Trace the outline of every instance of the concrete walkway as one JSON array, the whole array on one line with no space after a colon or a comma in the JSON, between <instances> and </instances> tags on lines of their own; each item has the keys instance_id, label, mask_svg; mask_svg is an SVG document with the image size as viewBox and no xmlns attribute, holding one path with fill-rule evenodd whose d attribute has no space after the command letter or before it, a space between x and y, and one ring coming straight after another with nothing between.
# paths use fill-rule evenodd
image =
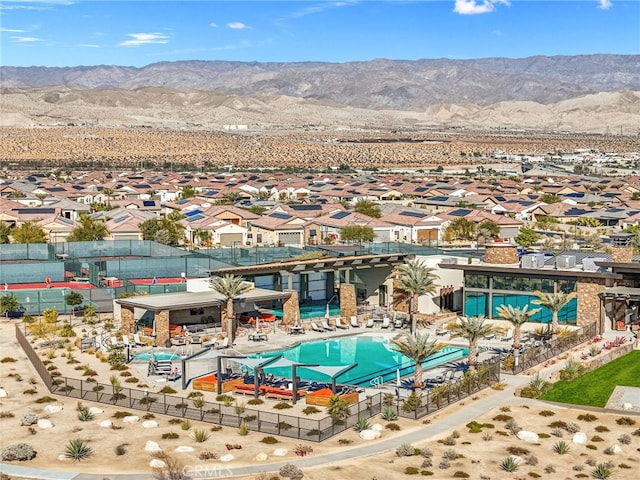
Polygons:
<instances>
[{"instance_id":1,"label":"concrete walkway","mask_svg":"<svg viewBox=\"0 0 640 480\"><path fill-rule=\"evenodd\" d=\"M488 390L489 396L475 401L464 399L465 407L450 414L439 413L436 420L427 425L422 424L420 420L416 421L417 429L391 438L363 443L359 447L342 449L323 455L313 455L279 462L239 467L234 467L233 463L208 465L212 468L217 468L218 474L227 478L279 470L284 464L294 464L302 469L376 455L394 449L402 443L414 443L423 442L434 436L444 433L469 422L494 408L511 403L543 403L514 396L515 388L527 384L529 380L528 377L503 375L502 379L508 386L502 391ZM149 480L149 474L77 474L30 468L17 465L0 464L0 472L10 475L32 479L55 480ZM193 478L214 478L216 470L209 470L209 472L203 471L201 477L193 474Z\"/></svg>"}]
</instances>

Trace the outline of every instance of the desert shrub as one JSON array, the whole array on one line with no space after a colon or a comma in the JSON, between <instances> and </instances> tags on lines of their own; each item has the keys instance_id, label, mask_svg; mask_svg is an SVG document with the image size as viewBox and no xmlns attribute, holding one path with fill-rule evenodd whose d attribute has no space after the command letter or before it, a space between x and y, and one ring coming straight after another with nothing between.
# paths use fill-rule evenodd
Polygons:
<instances>
[{"instance_id":1,"label":"desert shrub","mask_svg":"<svg viewBox=\"0 0 640 480\"><path fill-rule=\"evenodd\" d=\"M218 456L216 453L209 450L205 450L201 452L200 452L198 456L199 460L213 460L218 458Z\"/></svg>"},{"instance_id":2,"label":"desert shrub","mask_svg":"<svg viewBox=\"0 0 640 480\"><path fill-rule=\"evenodd\" d=\"M89 447L86 441L78 439L74 439L69 441L66 445L63 453L65 457L71 459L75 461L80 461L88 458L93 455L93 449Z\"/></svg>"},{"instance_id":3,"label":"desert shrub","mask_svg":"<svg viewBox=\"0 0 640 480\"><path fill-rule=\"evenodd\" d=\"M554 421L548 425L548 427L553 428L557 428L566 429L567 425L567 423L563 421Z\"/></svg>"},{"instance_id":4,"label":"desert shrub","mask_svg":"<svg viewBox=\"0 0 640 480\"><path fill-rule=\"evenodd\" d=\"M633 419L629 417L622 417L615 420L618 425L625 426L631 426L635 425L636 421Z\"/></svg>"},{"instance_id":5,"label":"desert shrub","mask_svg":"<svg viewBox=\"0 0 640 480\"><path fill-rule=\"evenodd\" d=\"M204 429L194 429L192 436L193 440L197 443L202 443L209 439L209 433Z\"/></svg>"},{"instance_id":6,"label":"desert shrub","mask_svg":"<svg viewBox=\"0 0 640 480\"><path fill-rule=\"evenodd\" d=\"M567 432L572 433L576 433L580 431L580 427L576 423L570 422L565 429Z\"/></svg>"},{"instance_id":7,"label":"desert shrub","mask_svg":"<svg viewBox=\"0 0 640 480\"><path fill-rule=\"evenodd\" d=\"M352 441L354 440L346 439L339 439L338 442L341 445L348 445L354 442Z\"/></svg>"},{"instance_id":8,"label":"desert shrub","mask_svg":"<svg viewBox=\"0 0 640 480\"><path fill-rule=\"evenodd\" d=\"M551 435L546 433L538 433L539 438L550 438Z\"/></svg>"},{"instance_id":9,"label":"desert shrub","mask_svg":"<svg viewBox=\"0 0 640 480\"><path fill-rule=\"evenodd\" d=\"M127 411L117 411L111 416L116 419L121 419L125 417L130 416L133 414Z\"/></svg>"},{"instance_id":10,"label":"desert shrub","mask_svg":"<svg viewBox=\"0 0 640 480\"><path fill-rule=\"evenodd\" d=\"M40 404L47 403L55 402L56 400L55 398L48 396L44 396L35 400L34 403Z\"/></svg>"},{"instance_id":11,"label":"desert shrub","mask_svg":"<svg viewBox=\"0 0 640 480\"><path fill-rule=\"evenodd\" d=\"M510 446L506 449L509 454L517 456L523 456L529 454L530 452L529 450L523 447L514 446Z\"/></svg>"},{"instance_id":12,"label":"desert shrub","mask_svg":"<svg viewBox=\"0 0 640 480\"><path fill-rule=\"evenodd\" d=\"M541 475L535 472L529 472L528 475L529 477L534 478L540 478L541 476Z\"/></svg>"},{"instance_id":13,"label":"desert shrub","mask_svg":"<svg viewBox=\"0 0 640 480\"><path fill-rule=\"evenodd\" d=\"M469 474L463 471L457 471L453 474L453 478L469 478L470 476Z\"/></svg>"},{"instance_id":14,"label":"desert shrub","mask_svg":"<svg viewBox=\"0 0 640 480\"><path fill-rule=\"evenodd\" d=\"M397 419L397 413L396 409L390 406L386 406L382 413L382 418L387 421L393 421Z\"/></svg>"},{"instance_id":15,"label":"desert shrub","mask_svg":"<svg viewBox=\"0 0 640 480\"><path fill-rule=\"evenodd\" d=\"M290 424L286 422L280 422L277 424L276 425L279 430L284 430L286 431L294 427Z\"/></svg>"},{"instance_id":16,"label":"desert shrub","mask_svg":"<svg viewBox=\"0 0 640 480\"><path fill-rule=\"evenodd\" d=\"M182 423L182 419L176 418L172 418L168 420L168 423L172 425L178 424Z\"/></svg>"},{"instance_id":17,"label":"desert shrub","mask_svg":"<svg viewBox=\"0 0 640 480\"><path fill-rule=\"evenodd\" d=\"M263 400L259 398L254 398L247 401L248 406L249 405L260 405L264 403L264 400Z\"/></svg>"},{"instance_id":18,"label":"desert shrub","mask_svg":"<svg viewBox=\"0 0 640 480\"><path fill-rule=\"evenodd\" d=\"M595 427L595 431L599 433L608 432L611 430L606 426L602 425L599 426Z\"/></svg>"},{"instance_id":19,"label":"desert shrub","mask_svg":"<svg viewBox=\"0 0 640 480\"><path fill-rule=\"evenodd\" d=\"M620 444L627 445L631 444L632 438L631 440L631 436L627 434L624 434L619 437L618 438L617 440Z\"/></svg>"},{"instance_id":20,"label":"desert shrub","mask_svg":"<svg viewBox=\"0 0 640 480\"><path fill-rule=\"evenodd\" d=\"M301 480L303 477L303 473L301 469L296 466L292 464L286 464L280 468L279 472L280 476L294 480Z\"/></svg>"},{"instance_id":21,"label":"desert shrub","mask_svg":"<svg viewBox=\"0 0 640 480\"><path fill-rule=\"evenodd\" d=\"M575 464L577 465L573 465L572 469L575 471L576 471L580 472L584 470L584 466L580 464Z\"/></svg>"},{"instance_id":22,"label":"desert shrub","mask_svg":"<svg viewBox=\"0 0 640 480\"><path fill-rule=\"evenodd\" d=\"M601 463L596 465L595 469L591 472L592 477L598 479L607 479L611 474L611 470L608 466L608 465L604 463Z\"/></svg>"},{"instance_id":23,"label":"desert shrub","mask_svg":"<svg viewBox=\"0 0 640 480\"><path fill-rule=\"evenodd\" d=\"M550 410L543 410L539 412L539 415L544 417L548 417L556 415L554 414L556 413Z\"/></svg>"},{"instance_id":24,"label":"desert shrub","mask_svg":"<svg viewBox=\"0 0 640 480\"><path fill-rule=\"evenodd\" d=\"M550 474L554 473L556 472L555 467L554 467L551 465L547 465L544 469L545 473Z\"/></svg>"},{"instance_id":25,"label":"desert shrub","mask_svg":"<svg viewBox=\"0 0 640 480\"><path fill-rule=\"evenodd\" d=\"M521 428L514 419L510 419L505 425L505 427L511 434L516 435L521 429Z\"/></svg>"},{"instance_id":26,"label":"desert shrub","mask_svg":"<svg viewBox=\"0 0 640 480\"><path fill-rule=\"evenodd\" d=\"M222 430L223 427L220 425L215 425L210 428L210 431L214 432L218 432L218 431Z\"/></svg>"},{"instance_id":27,"label":"desert shrub","mask_svg":"<svg viewBox=\"0 0 640 480\"><path fill-rule=\"evenodd\" d=\"M31 445L24 443L17 443L15 444L11 444L6 446L0 450L0 459L3 461L27 461L33 459L38 454Z\"/></svg>"},{"instance_id":28,"label":"desert shrub","mask_svg":"<svg viewBox=\"0 0 640 480\"><path fill-rule=\"evenodd\" d=\"M605 440L601 437L597 435L594 435L591 439L592 442L601 442Z\"/></svg>"},{"instance_id":29,"label":"desert shrub","mask_svg":"<svg viewBox=\"0 0 640 480\"><path fill-rule=\"evenodd\" d=\"M523 459L526 464L529 465L534 466L538 464L538 460L537 456L531 453L529 453L525 455Z\"/></svg>"},{"instance_id":30,"label":"desert shrub","mask_svg":"<svg viewBox=\"0 0 640 480\"><path fill-rule=\"evenodd\" d=\"M421 396L414 390L404 401L402 405L402 409L405 413L409 413L414 412L419 408L422 402Z\"/></svg>"},{"instance_id":31,"label":"desert shrub","mask_svg":"<svg viewBox=\"0 0 640 480\"><path fill-rule=\"evenodd\" d=\"M13 418L14 416L15 415L11 412L2 411L1 413L0 411L0 418Z\"/></svg>"},{"instance_id":32,"label":"desert shrub","mask_svg":"<svg viewBox=\"0 0 640 480\"><path fill-rule=\"evenodd\" d=\"M21 419L20 425L23 426L28 426L33 425L38 423L39 417L34 413L28 413L24 415L23 415Z\"/></svg>"},{"instance_id":33,"label":"desert shrub","mask_svg":"<svg viewBox=\"0 0 640 480\"><path fill-rule=\"evenodd\" d=\"M518 464L515 458L511 456L508 456L501 462L499 466L501 470L508 472L515 472L518 468Z\"/></svg>"},{"instance_id":34,"label":"desert shrub","mask_svg":"<svg viewBox=\"0 0 640 480\"><path fill-rule=\"evenodd\" d=\"M115 447L114 452L117 456L122 456L126 454L127 452L126 446L129 444L124 443L122 444L120 444Z\"/></svg>"},{"instance_id":35,"label":"desert shrub","mask_svg":"<svg viewBox=\"0 0 640 480\"><path fill-rule=\"evenodd\" d=\"M469 429L469 433L478 433L482 432L482 424L476 421L468 422L465 426Z\"/></svg>"},{"instance_id":36,"label":"desert shrub","mask_svg":"<svg viewBox=\"0 0 640 480\"><path fill-rule=\"evenodd\" d=\"M442 459L437 467L444 470L450 468L450 464L449 460L445 459Z\"/></svg>"},{"instance_id":37,"label":"desert shrub","mask_svg":"<svg viewBox=\"0 0 640 480\"><path fill-rule=\"evenodd\" d=\"M18 361L14 358L12 357L3 357L0 361L0 363L12 363Z\"/></svg>"},{"instance_id":38,"label":"desert shrub","mask_svg":"<svg viewBox=\"0 0 640 480\"><path fill-rule=\"evenodd\" d=\"M443 454L443 458L447 460L455 460L459 457L458 456L457 452L453 449L447 449Z\"/></svg>"},{"instance_id":39,"label":"desert shrub","mask_svg":"<svg viewBox=\"0 0 640 480\"><path fill-rule=\"evenodd\" d=\"M493 434L490 432L483 432L482 435L482 439L485 441L491 441L493 438Z\"/></svg>"},{"instance_id":40,"label":"desert shrub","mask_svg":"<svg viewBox=\"0 0 640 480\"><path fill-rule=\"evenodd\" d=\"M433 462L432 458L425 458L422 463L421 466L421 468L430 468L433 466Z\"/></svg>"},{"instance_id":41,"label":"desert shrub","mask_svg":"<svg viewBox=\"0 0 640 480\"><path fill-rule=\"evenodd\" d=\"M423 476L433 476L434 474L434 472L427 470L421 470L420 474Z\"/></svg>"},{"instance_id":42,"label":"desert shrub","mask_svg":"<svg viewBox=\"0 0 640 480\"><path fill-rule=\"evenodd\" d=\"M587 443L586 448L592 450L597 450L597 447L596 446L591 444L588 444Z\"/></svg>"},{"instance_id":43,"label":"desert shrub","mask_svg":"<svg viewBox=\"0 0 640 480\"><path fill-rule=\"evenodd\" d=\"M423 449L419 449L419 455L423 457L424 458L431 458L433 455L432 451L427 448L421 448Z\"/></svg>"},{"instance_id":44,"label":"desert shrub","mask_svg":"<svg viewBox=\"0 0 640 480\"><path fill-rule=\"evenodd\" d=\"M613 446L609 447L607 447L603 452L607 455L614 455L615 452L614 451Z\"/></svg>"},{"instance_id":45,"label":"desert shrub","mask_svg":"<svg viewBox=\"0 0 640 480\"><path fill-rule=\"evenodd\" d=\"M419 468L409 466L405 468L405 472L403 472L407 475L415 475L419 473Z\"/></svg>"},{"instance_id":46,"label":"desert shrub","mask_svg":"<svg viewBox=\"0 0 640 480\"><path fill-rule=\"evenodd\" d=\"M511 407L508 405L503 405L505 406L502 406L498 409L502 412L511 412Z\"/></svg>"},{"instance_id":47,"label":"desert shrub","mask_svg":"<svg viewBox=\"0 0 640 480\"><path fill-rule=\"evenodd\" d=\"M408 456L412 456L415 454L415 450L413 446L409 443L403 443L397 447L395 452L397 456L401 457Z\"/></svg>"},{"instance_id":48,"label":"desert shrub","mask_svg":"<svg viewBox=\"0 0 640 480\"><path fill-rule=\"evenodd\" d=\"M554 452L560 454L565 454L569 452L570 448L569 444L563 441L560 441L555 444L554 443L553 450Z\"/></svg>"},{"instance_id":49,"label":"desert shrub","mask_svg":"<svg viewBox=\"0 0 640 480\"><path fill-rule=\"evenodd\" d=\"M293 408L293 406L287 402L279 402L272 407L277 410L281 410Z\"/></svg>"},{"instance_id":50,"label":"desert shrub","mask_svg":"<svg viewBox=\"0 0 640 480\"><path fill-rule=\"evenodd\" d=\"M37 389L35 389L31 388L33 389L28 389L23 392L23 394L29 395L33 395L38 393Z\"/></svg>"},{"instance_id":51,"label":"desert shrub","mask_svg":"<svg viewBox=\"0 0 640 480\"><path fill-rule=\"evenodd\" d=\"M388 429L392 431L399 431L401 428L398 424L391 422L387 424L386 423L385 428Z\"/></svg>"},{"instance_id":52,"label":"desert shrub","mask_svg":"<svg viewBox=\"0 0 640 480\"><path fill-rule=\"evenodd\" d=\"M619 468L624 469L629 469L634 468L624 463L622 463L618 465Z\"/></svg>"},{"instance_id":53,"label":"desert shrub","mask_svg":"<svg viewBox=\"0 0 640 480\"><path fill-rule=\"evenodd\" d=\"M191 428L191 424L189 420L187 419L183 419L180 423L180 428L184 431L188 430Z\"/></svg>"},{"instance_id":54,"label":"desert shrub","mask_svg":"<svg viewBox=\"0 0 640 480\"><path fill-rule=\"evenodd\" d=\"M632 433L633 436L640 436L640 428L638 429L637 429L633 432Z\"/></svg>"},{"instance_id":55,"label":"desert shrub","mask_svg":"<svg viewBox=\"0 0 640 480\"><path fill-rule=\"evenodd\" d=\"M588 413L586 414L582 414L578 415L577 419L581 421L592 422L598 419L598 417L592 414Z\"/></svg>"},{"instance_id":56,"label":"desert shrub","mask_svg":"<svg viewBox=\"0 0 640 480\"><path fill-rule=\"evenodd\" d=\"M176 390L169 386L164 386L163 388L159 390L159 393L166 394L174 394L178 392Z\"/></svg>"},{"instance_id":57,"label":"desert shrub","mask_svg":"<svg viewBox=\"0 0 640 480\"><path fill-rule=\"evenodd\" d=\"M279 440L272 436L265 436L259 441L265 444L274 444L279 443Z\"/></svg>"},{"instance_id":58,"label":"desert shrub","mask_svg":"<svg viewBox=\"0 0 640 480\"><path fill-rule=\"evenodd\" d=\"M506 422L513 419L513 417L509 415L501 414L499 414L494 417L493 416L493 421L501 421Z\"/></svg>"},{"instance_id":59,"label":"desert shrub","mask_svg":"<svg viewBox=\"0 0 640 480\"><path fill-rule=\"evenodd\" d=\"M455 438L451 435L450 435L443 440L443 444L448 446L452 446L456 445L457 442Z\"/></svg>"},{"instance_id":60,"label":"desert shrub","mask_svg":"<svg viewBox=\"0 0 640 480\"><path fill-rule=\"evenodd\" d=\"M168 433L163 433L161 438L164 439L175 439L179 438L179 434L178 434L174 432L166 432Z\"/></svg>"}]
</instances>

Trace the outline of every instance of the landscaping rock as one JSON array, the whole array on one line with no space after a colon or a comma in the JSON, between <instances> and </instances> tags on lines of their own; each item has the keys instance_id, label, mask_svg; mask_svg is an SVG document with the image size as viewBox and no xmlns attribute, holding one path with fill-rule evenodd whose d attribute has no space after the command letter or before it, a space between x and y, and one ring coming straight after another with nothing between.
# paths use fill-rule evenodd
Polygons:
<instances>
[{"instance_id":1,"label":"landscaping rock","mask_svg":"<svg viewBox=\"0 0 640 480\"><path fill-rule=\"evenodd\" d=\"M0 389L0 398L3 398L8 396L7 391L1 388Z\"/></svg>"},{"instance_id":2,"label":"landscaping rock","mask_svg":"<svg viewBox=\"0 0 640 480\"><path fill-rule=\"evenodd\" d=\"M273 456L283 456L287 455L288 451L287 449L283 448L278 448L273 451Z\"/></svg>"},{"instance_id":3,"label":"landscaping rock","mask_svg":"<svg viewBox=\"0 0 640 480\"><path fill-rule=\"evenodd\" d=\"M521 440L531 443L538 443L539 441L539 437L537 433L529 431L522 430L518 432L516 436Z\"/></svg>"},{"instance_id":4,"label":"landscaping rock","mask_svg":"<svg viewBox=\"0 0 640 480\"><path fill-rule=\"evenodd\" d=\"M135 423L139 421L140 419L138 416L134 415L129 415L131 416L127 416L123 417L122 421L125 423Z\"/></svg>"},{"instance_id":5,"label":"landscaping rock","mask_svg":"<svg viewBox=\"0 0 640 480\"><path fill-rule=\"evenodd\" d=\"M147 420L142 423L142 427L145 428L154 428L158 427L158 422L157 422L154 420Z\"/></svg>"},{"instance_id":6,"label":"landscaping rock","mask_svg":"<svg viewBox=\"0 0 640 480\"><path fill-rule=\"evenodd\" d=\"M266 453L260 452L262 453L258 453L255 457L255 460L261 462L268 460L268 456Z\"/></svg>"},{"instance_id":7,"label":"landscaping rock","mask_svg":"<svg viewBox=\"0 0 640 480\"><path fill-rule=\"evenodd\" d=\"M89 409L89 413L93 415L101 414L105 411L104 410L97 407L90 407Z\"/></svg>"},{"instance_id":8,"label":"landscaping rock","mask_svg":"<svg viewBox=\"0 0 640 480\"><path fill-rule=\"evenodd\" d=\"M519 456L514 455L510 455L513 459L513 460L516 465L520 465L523 464L523 458Z\"/></svg>"},{"instance_id":9,"label":"landscaping rock","mask_svg":"<svg viewBox=\"0 0 640 480\"><path fill-rule=\"evenodd\" d=\"M53 424L50 420L46 419L41 419L37 421L37 426L42 429L48 429L53 428L54 425Z\"/></svg>"},{"instance_id":10,"label":"landscaping rock","mask_svg":"<svg viewBox=\"0 0 640 480\"><path fill-rule=\"evenodd\" d=\"M615 444L611 446L609 450L614 454L617 454L622 453L622 449L619 445Z\"/></svg>"},{"instance_id":11,"label":"landscaping rock","mask_svg":"<svg viewBox=\"0 0 640 480\"><path fill-rule=\"evenodd\" d=\"M220 461L224 462L228 462L234 460L235 458L232 454L228 453L230 454L226 454L220 457Z\"/></svg>"},{"instance_id":12,"label":"landscaping rock","mask_svg":"<svg viewBox=\"0 0 640 480\"><path fill-rule=\"evenodd\" d=\"M162 469L166 468L166 463L163 461L159 459L152 459L149 464L150 467L156 469Z\"/></svg>"},{"instance_id":13,"label":"landscaping rock","mask_svg":"<svg viewBox=\"0 0 640 480\"><path fill-rule=\"evenodd\" d=\"M71 459L67 457L63 454L59 454L57 458L58 458L59 461L63 461L63 462L67 461L67 462L71 460Z\"/></svg>"},{"instance_id":14,"label":"landscaping rock","mask_svg":"<svg viewBox=\"0 0 640 480\"><path fill-rule=\"evenodd\" d=\"M189 446L177 446L174 451L178 453L186 453L193 452L194 450L194 448Z\"/></svg>"},{"instance_id":15,"label":"landscaping rock","mask_svg":"<svg viewBox=\"0 0 640 480\"><path fill-rule=\"evenodd\" d=\"M572 442L576 444L585 445L586 445L587 441L587 437L585 433L581 432L578 432L573 435Z\"/></svg>"},{"instance_id":16,"label":"landscaping rock","mask_svg":"<svg viewBox=\"0 0 640 480\"><path fill-rule=\"evenodd\" d=\"M111 420L104 420L99 422L99 426L105 428L110 428L114 425L113 424Z\"/></svg>"},{"instance_id":17,"label":"landscaping rock","mask_svg":"<svg viewBox=\"0 0 640 480\"><path fill-rule=\"evenodd\" d=\"M62 411L63 410L63 406L59 405L48 405L43 409L48 413L58 413Z\"/></svg>"},{"instance_id":18,"label":"landscaping rock","mask_svg":"<svg viewBox=\"0 0 640 480\"><path fill-rule=\"evenodd\" d=\"M384 431L384 426L380 424L373 424L372 426L371 424L370 430L378 431L380 432Z\"/></svg>"},{"instance_id":19,"label":"landscaping rock","mask_svg":"<svg viewBox=\"0 0 640 480\"><path fill-rule=\"evenodd\" d=\"M144 449L147 452L158 452L162 450L157 442L151 441L150 440L146 442Z\"/></svg>"},{"instance_id":20,"label":"landscaping rock","mask_svg":"<svg viewBox=\"0 0 640 480\"><path fill-rule=\"evenodd\" d=\"M364 440L373 440L381 437L381 432L376 430L368 429L364 430L359 433L360 438Z\"/></svg>"},{"instance_id":21,"label":"landscaping rock","mask_svg":"<svg viewBox=\"0 0 640 480\"><path fill-rule=\"evenodd\" d=\"M626 411L632 410L633 409L633 405L630 403L626 402L622 404L622 409Z\"/></svg>"}]
</instances>

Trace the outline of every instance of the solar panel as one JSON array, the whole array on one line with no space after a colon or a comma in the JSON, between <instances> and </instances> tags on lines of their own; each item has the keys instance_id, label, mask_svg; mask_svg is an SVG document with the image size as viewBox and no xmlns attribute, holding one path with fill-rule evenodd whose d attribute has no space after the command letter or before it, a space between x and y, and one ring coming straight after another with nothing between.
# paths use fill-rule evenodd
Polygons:
<instances>
[{"instance_id":1,"label":"solar panel","mask_svg":"<svg viewBox=\"0 0 640 480\"><path fill-rule=\"evenodd\" d=\"M458 209L451 212L450 211L450 215L455 216L461 217L469 215L472 211L468 209Z\"/></svg>"},{"instance_id":2,"label":"solar panel","mask_svg":"<svg viewBox=\"0 0 640 480\"><path fill-rule=\"evenodd\" d=\"M120 223L130 217L128 216L130 215L122 215L114 220L114 223Z\"/></svg>"},{"instance_id":3,"label":"solar panel","mask_svg":"<svg viewBox=\"0 0 640 480\"><path fill-rule=\"evenodd\" d=\"M317 210L321 210L321 205L313 204L302 204L300 205L290 205L289 208L296 211L306 211Z\"/></svg>"},{"instance_id":4,"label":"solar panel","mask_svg":"<svg viewBox=\"0 0 640 480\"><path fill-rule=\"evenodd\" d=\"M202 210L196 209L191 211L190 211L184 214L188 217L191 217L202 213Z\"/></svg>"},{"instance_id":5,"label":"solar panel","mask_svg":"<svg viewBox=\"0 0 640 480\"><path fill-rule=\"evenodd\" d=\"M155 201L151 200L143 200L143 206L150 207L155 206Z\"/></svg>"},{"instance_id":6,"label":"solar panel","mask_svg":"<svg viewBox=\"0 0 640 480\"><path fill-rule=\"evenodd\" d=\"M417 218L423 218L427 215L419 212L405 211L403 211L399 213L399 215Z\"/></svg>"},{"instance_id":7,"label":"solar panel","mask_svg":"<svg viewBox=\"0 0 640 480\"><path fill-rule=\"evenodd\" d=\"M284 220L292 218L292 216L288 214L277 212L275 212L271 214L268 216L275 218L282 219Z\"/></svg>"},{"instance_id":8,"label":"solar panel","mask_svg":"<svg viewBox=\"0 0 640 480\"><path fill-rule=\"evenodd\" d=\"M330 216L330 218L335 219L342 219L350 215L351 213L352 212L344 211L340 211L342 212L338 212Z\"/></svg>"},{"instance_id":9,"label":"solar panel","mask_svg":"<svg viewBox=\"0 0 640 480\"><path fill-rule=\"evenodd\" d=\"M193 217L188 217L186 220L189 222L200 220L206 218L204 215L198 214L200 215L191 216Z\"/></svg>"}]
</instances>

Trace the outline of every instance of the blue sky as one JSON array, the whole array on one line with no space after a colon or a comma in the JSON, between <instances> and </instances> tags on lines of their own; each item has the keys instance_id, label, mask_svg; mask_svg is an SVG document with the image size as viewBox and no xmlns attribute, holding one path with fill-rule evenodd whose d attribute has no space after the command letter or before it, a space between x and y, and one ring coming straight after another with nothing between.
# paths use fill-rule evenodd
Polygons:
<instances>
[{"instance_id":1,"label":"blue sky","mask_svg":"<svg viewBox=\"0 0 640 480\"><path fill-rule=\"evenodd\" d=\"M376 1L363 0L253 1L146 1L0 0L0 64L15 66L45 66L112 65L140 66L163 61L190 60L217 60L275 62L314 61L335 62L364 61L380 58L413 60L423 58L445 58L460 59L494 57L519 58L536 55L573 55L598 53L640 54L640 0L575 0L571 1L485 0L398 0Z\"/></svg>"}]
</instances>

